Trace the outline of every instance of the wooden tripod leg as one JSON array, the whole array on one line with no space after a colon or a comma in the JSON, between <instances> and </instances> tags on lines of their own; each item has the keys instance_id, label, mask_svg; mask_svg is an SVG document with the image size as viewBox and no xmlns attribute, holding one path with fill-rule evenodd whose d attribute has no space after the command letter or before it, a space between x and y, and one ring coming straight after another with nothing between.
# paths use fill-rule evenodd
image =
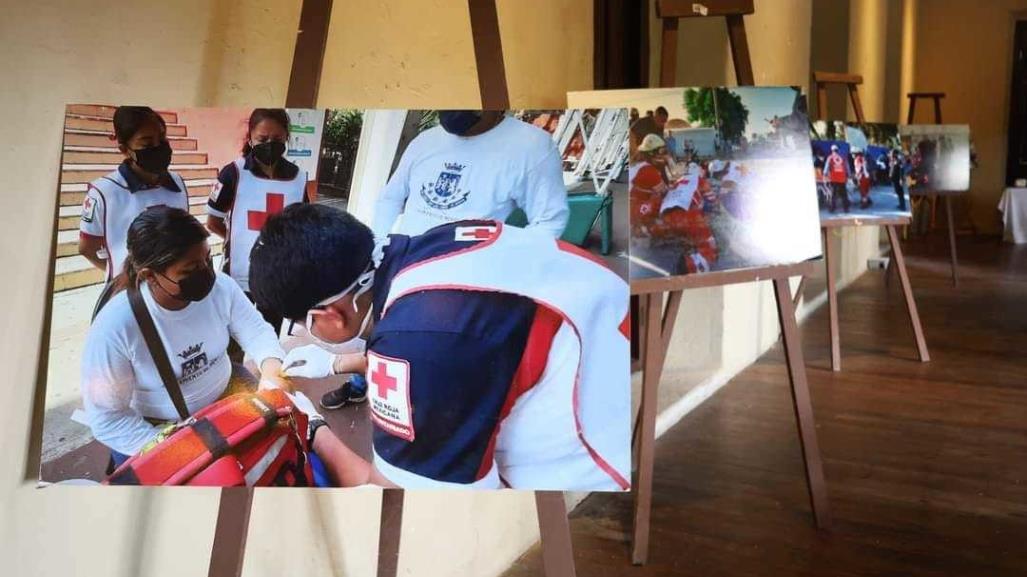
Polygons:
<instances>
[{"instance_id":1,"label":"wooden tripod leg","mask_svg":"<svg viewBox=\"0 0 1027 577\"><path fill-rule=\"evenodd\" d=\"M831 520L822 466L822 461L819 449L808 385L802 347L795 318L788 279L786 277L773 279L779 319L782 332L782 339L791 386L792 398L803 458L809 496L816 526L821 529L830 528Z\"/></svg>"},{"instance_id":2,"label":"wooden tripod leg","mask_svg":"<svg viewBox=\"0 0 1027 577\"><path fill-rule=\"evenodd\" d=\"M948 224L948 234L949 238L952 273L952 278L953 286L958 287L959 283L956 241L954 218L952 207L952 199L950 195L945 195L945 201L946 213Z\"/></svg>"},{"instance_id":3,"label":"wooden tripod leg","mask_svg":"<svg viewBox=\"0 0 1027 577\"><path fill-rule=\"evenodd\" d=\"M647 562L651 510L655 436L655 423L657 411L658 387L668 346L682 295L681 290L669 293L666 312L663 311L662 294L647 294L640 297L644 302L646 332L643 337L646 342L640 412L640 428L638 436L634 490L635 495L634 528L632 562L637 565Z\"/></svg>"},{"instance_id":4,"label":"wooden tripod leg","mask_svg":"<svg viewBox=\"0 0 1027 577\"><path fill-rule=\"evenodd\" d=\"M541 543L543 568L544 577L575 577L575 571L572 542L568 518L563 493L555 491L537 491L535 496Z\"/></svg>"},{"instance_id":5,"label":"wooden tripod leg","mask_svg":"<svg viewBox=\"0 0 1027 577\"><path fill-rule=\"evenodd\" d=\"M208 577L239 577L242 571L253 492L253 487L232 487L222 489L208 573Z\"/></svg>"},{"instance_id":6,"label":"wooden tripod leg","mask_svg":"<svg viewBox=\"0 0 1027 577\"><path fill-rule=\"evenodd\" d=\"M915 339L919 357L922 362L928 362L930 359L911 286L896 228L893 224L886 227L891 246L896 268L904 295Z\"/></svg>"},{"instance_id":7,"label":"wooden tripod leg","mask_svg":"<svg viewBox=\"0 0 1027 577\"><path fill-rule=\"evenodd\" d=\"M382 493L382 499L380 519L377 577L395 577L398 573L398 564L400 547L405 490L401 489L384 489Z\"/></svg>"},{"instance_id":8,"label":"wooden tripod leg","mask_svg":"<svg viewBox=\"0 0 1027 577\"><path fill-rule=\"evenodd\" d=\"M829 338L831 350L831 366L833 371L841 371L840 352L840 337L836 288L836 277L833 265L831 239L827 228L822 228L824 247L824 261L826 273L826 281L829 309L829 317L830 331Z\"/></svg>"}]
</instances>

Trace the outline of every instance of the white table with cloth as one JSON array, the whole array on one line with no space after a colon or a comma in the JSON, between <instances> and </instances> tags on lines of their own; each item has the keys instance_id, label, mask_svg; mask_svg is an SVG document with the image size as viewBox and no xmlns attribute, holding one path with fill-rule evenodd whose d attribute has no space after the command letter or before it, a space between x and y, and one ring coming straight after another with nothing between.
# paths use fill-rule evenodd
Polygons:
<instances>
[{"instance_id":1,"label":"white table with cloth","mask_svg":"<svg viewBox=\"0 0 1027 577\"><path fill-rule=\"evenodd\" d=\"M1027 244L1027 188L1019 188L1011 187L1005 189L999 203L998 209L1002 214L1004 229L1003 239L1007 242L1018 244Z\"/></svg>"}]
</instances>

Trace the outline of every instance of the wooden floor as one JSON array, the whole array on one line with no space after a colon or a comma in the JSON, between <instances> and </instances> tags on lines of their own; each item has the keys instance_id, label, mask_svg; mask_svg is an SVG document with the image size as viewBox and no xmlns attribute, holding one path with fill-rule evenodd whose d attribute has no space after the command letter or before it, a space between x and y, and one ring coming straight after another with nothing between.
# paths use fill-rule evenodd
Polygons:
<instances>
[{"instance_id":1,"label":"wooden floor","mask_svg":"<svg viewBox=\"0 0 1027 577\"><path fill-rule=\"evenodd\" d=\"M1017 249L990 239L960 238L961 287L950 286L946 244L940 239L907 244L910 272L932 359L927 365L917 362L908 319L896 281L886 290L882 273L867 273L839 295L843 372L831 373L826 306L801 327L834 524L831 532L817 532L812 525L781 348L775 348L657 441L650 562L644 567L630 566L631 494L591 495L571 517L578 576L930 576L1027 576L1027 247ZM542 575L537 546L506 573L507 577Z\"/></svg>"}]
</instances>

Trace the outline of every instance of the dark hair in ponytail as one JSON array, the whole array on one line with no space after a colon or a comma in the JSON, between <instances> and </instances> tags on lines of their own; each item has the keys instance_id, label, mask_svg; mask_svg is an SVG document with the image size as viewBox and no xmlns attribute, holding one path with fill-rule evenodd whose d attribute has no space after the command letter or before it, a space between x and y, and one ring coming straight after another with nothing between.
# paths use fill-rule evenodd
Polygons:
<instances>
[{"instance_id":1,"label":"dark hair in ponytail","mask_svg":"<svg viewBox=\"0 0 1027 577\"><path fill-rule=\"evenodd\" d=\"M166 123L163 118L150 107L142 106L118 106L113 116L114 135L119 144L124 145L148 122L157 122L162 129L166 130Z\"/></svg>"},{"instance_id":2,"label":"dark hair in ponytail","mask_svg":"<svg viewBox=\"0 0 1027 577\"><path fill-rule=\"evenodd\" d=\"M128 286L136 286L138 282L138 272L145 267L161 273L183 256L198 243L206 241L209 233L199 221L185 210L164 206L155 206L147 209L134 219L129 228L127 236L128 255L124 264L124 274Z\"/></svg>"},{"instance_id":3,"label":"dark hair in ponytail","mask_svg":"<svg viewBox=\"0 0 1027 577\"><path fill-rule=\"evenodd\" d=\"M247 155L251 152L252 148L250 144L250 135L255 127L261 122L265 120L271 120L279 124L285 130L287 138L290 136L290 119L286 110L281 108L256 108L252 112L249 118L247 131L242 150L243 155Z\"/></svg>"}]
</instances>

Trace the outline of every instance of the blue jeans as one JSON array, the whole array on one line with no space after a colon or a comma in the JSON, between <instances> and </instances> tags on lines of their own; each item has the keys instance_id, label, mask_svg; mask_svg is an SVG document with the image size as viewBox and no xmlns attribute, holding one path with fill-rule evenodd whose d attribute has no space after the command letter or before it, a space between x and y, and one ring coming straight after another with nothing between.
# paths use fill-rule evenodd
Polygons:
<instances>
[{"instance_id":1,"label":"blue jeans","mask_svg":"<svg viewBox=\"0 0 1027 577\"><path fill-rule=\"evenodd\" d=\"M111 450L111 458L114 464L115 468L120 467L124 462L130 458L130 456Z\"/></svg>"},{"instance_id":2,"label":"blue jeans","mask_svg":"<svg viewBox=\"0 0 1027 577\"><path fill-rule=\"evenodd\" d=\"M361 374L353 374L348 381L352 392L359 395L366 394L367 386L366 378Z\"/></svg>"}]
</instances>

